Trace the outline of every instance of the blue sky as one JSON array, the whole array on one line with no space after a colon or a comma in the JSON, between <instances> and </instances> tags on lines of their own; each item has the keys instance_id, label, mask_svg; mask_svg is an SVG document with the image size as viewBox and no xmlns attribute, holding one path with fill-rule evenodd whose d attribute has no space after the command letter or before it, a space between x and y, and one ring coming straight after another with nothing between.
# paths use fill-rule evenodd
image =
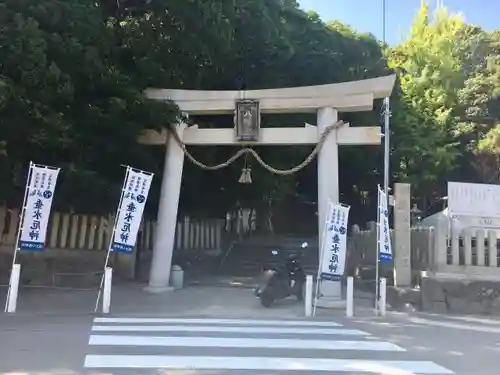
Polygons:
<instances>
[{"instance_id":1,"label":"blue sky","mask_svg":"<svg viewBox=\"0 0 500 375\"><path fill-rule=\"evenodd\" d=\"M315 10L321 17L325 21L336 19L352 26L362 32L370 32L382 40L383 30L383 0L298 0L304 10ZM496 0L442 0L445 6L452 11L464 14L466 21L477 25L489 30L500 28L500 1ZM421 0L386 0L386 39L389 44L394 44L400 41L406 35L411 24L414 13L420 6ZM429 0L432 10L435 6L437 0Z\"/></svg>"}]
</instances>

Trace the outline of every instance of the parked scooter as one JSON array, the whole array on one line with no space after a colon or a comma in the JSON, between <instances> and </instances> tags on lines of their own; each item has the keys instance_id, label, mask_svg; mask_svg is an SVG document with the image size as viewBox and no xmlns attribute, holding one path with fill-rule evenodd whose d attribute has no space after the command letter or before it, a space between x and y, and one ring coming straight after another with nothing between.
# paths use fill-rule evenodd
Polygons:
<instances>
[{"instance_id":1,"label":"parked scooter","mask_svg":"<svg viewBox=\"0 0 500 375\"><path fill-rule=\"evenodd\" d=\"M271 306L276 301L294 295L299 301L303 301L303 289L305 281L305 274L302 266L299 261L300 254L292 253L282 262L278 261L277 264L269 266L264 268L260 285L255 290L255 295L260 298L262 306L267 307ZM272 250L273 259L277 260L280 254L280 250ZM304 242L300 248L304 249L308 247L308 243Z\"/></svg>"}]
</instances>

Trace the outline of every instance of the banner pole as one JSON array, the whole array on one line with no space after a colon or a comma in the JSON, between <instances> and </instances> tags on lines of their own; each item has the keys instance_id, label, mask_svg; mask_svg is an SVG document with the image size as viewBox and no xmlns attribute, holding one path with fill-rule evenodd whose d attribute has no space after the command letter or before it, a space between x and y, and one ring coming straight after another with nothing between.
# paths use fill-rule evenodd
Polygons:
<instances>
[{"instance_id":1,"label":"banner pole","mask_svg":"<svg viewBox=\"0 0 500 375\"><path fill-rule=\"evenodd\" d=\"M17 253L19 250L19 243L26 209L27 199L29 191L34 164L30 160L29 168L25 190L22 207L19 217L19 222L14 251L12 263L11 268L11 274L17 259ZM8 288L6 301L5 303L4 312L7 312L9 298L10 296L12 284L12 276L9 279L9 284Z\"/></svg>"},{"instance_id":2,"label":"banner pole","mask_svg":"<svg viewBox=\"0 0 500 375\"><path fill-rule=\"evenodd\" d=\"M383 188L385 195L385 205L388 209L389 189L389 184L390 150L390 119L391 115L390 108L390 98L386 97L383 102L384 108L384 183Z\"/></svg>"},{"instance_id":3,"label":"banner pole","mask_svg":"<svg viewBox=\"0 0 500 375\"><path fill-rule=\"evenodd\" d=\"M379 242L380 236L380 208L381 202L380 185L377 185L377 193L378 197L377 202L377 215L376 238L376 279L375 302L375 312L378 316L379 302L379 268L380 260L379 262L380 252L380 240Z\"/></svg>"},{"instance_id":4,"label":"banner pole","mask_svg":"<svg viewBox=\"0 0 500 375\"><path fill-rule=\"evenodd\" d=\"M318 269L317 273L315 291L314 295L313 308L312 316L315 317L317 302L319 292L320 280L321 282L320 277L323 264L324 248L323 250L327 230L327 226L328 220L326 220L325 223L321 236L322 242L320 243L319 256L320 256L318 264ZM330 210L327 211L328 215L331 215ZM330 207L330 202L329 204L329 209Z\"/></svg>"},{"instance_id":5,"label":"banner pole","mask_svg":"<svg viewBox=\"0 0 500 375\"><path fill-rule=\"evenodd\" d=\"M103 288L104 281L106 269L108 266L111 250L112 252L112 244L115 236L116 230L116 226L118 219L122 203L126 188L126 185L131 167L129 166L123 166L126 167L126 172L117 209L115 214L114 223L112 229L112 231L108 245L108 248L105 260L104 269L103 273L101 277L100 284L96 301L95 306L94 313L98 312L97 311L102 292Z\"/></svg>"},{"instance_id":6,"label":"banner pole","mask_svg":"<svg viewBox=\"0 0 500 375\"><path fill-rule=\"evenodd\" d=\"M316 286L314 289L313 312L312 317L316 316L316 308L318 300L319 289L319 285L321 281L321 270L323 267L324 245L325 243L326 233L328 226L328 217L332 216L331 210L332 204L329 200L326 219L323 228L323 230L320 236L321 242L319 243L320 247L318 252L319 256L318 265L318 271L316 274Z\"/></svg>"}]
</instances>

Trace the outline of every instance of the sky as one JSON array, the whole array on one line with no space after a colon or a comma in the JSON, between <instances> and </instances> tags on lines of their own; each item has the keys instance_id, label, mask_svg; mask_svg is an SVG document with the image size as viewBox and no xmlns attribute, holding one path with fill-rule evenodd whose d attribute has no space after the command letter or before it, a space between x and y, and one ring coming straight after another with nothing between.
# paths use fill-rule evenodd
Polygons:
<instances>
[{"instance_id":1,"label":"sky","mask_svg":"<svg viewBox=\"0 0 500 375\"><path fill-rule=\"evenodd\" d=\"M378 39L383 40L383 0L298 0L303 10L315 10L324 21L336 19L353 27L360 32L372 32ZM464 15L466 22L480 26L488 30L500 28L500 1L496 0L441 0L448 9L453 12L459 12ZM421 0L386 0L386 40L391 46L404 39L412 22L413 16L420 6ZM436 0L429 0L432 9L436 7Z\"/></svg>"}]
</instances>

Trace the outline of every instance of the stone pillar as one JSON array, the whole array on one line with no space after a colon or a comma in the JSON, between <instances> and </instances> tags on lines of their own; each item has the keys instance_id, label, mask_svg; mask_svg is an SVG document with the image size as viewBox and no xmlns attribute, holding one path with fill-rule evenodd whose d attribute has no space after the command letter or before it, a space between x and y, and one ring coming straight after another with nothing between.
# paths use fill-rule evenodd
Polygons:
<instances>
[{"instance_id":1,"label":"stone pillar","mask_svg":"<svg viewBox=\"0 0 500 375\"><path fill-rule=\"evenodd\" d=\"M431 254L432 268L432 272L439 272L439 270L446 266L447 262L448 237L449 233L449 224L447 218L439 216L436 223L435 232L434 237L435 241L433 249L433 253Z\"/></svg>"},{"instance_id":2,"label":"stone pillar","mask_svg":"<svg viewBox=\"0 0 500 375\"><path fill-rule=\"evenodd\" d=\"M410 210L411 194L410 184L404 183L396 183L394 192L395 198L394 214L395 250L394 269L395 275L394 280L396 286L411 286L411 281L412 277L411 270L411 214Z\"/></svg>"},{"instance_id":3,"label":"stone pillar","mask_svg":"<svg viewBox=\"0 0 500 375\"><path fill-rule=\"evenodd\" d=\"M170 133L167 134L166 150L163 175L162 179L158 213L153 246L153 253L151 264L148 291L155 293L171 290L169 283L172 257L174 246L178 207L184 160L184 152ZM187 124L180 124L176 126L180 139Z\"/></svg>"},{"instance_id":4,"label":"stone pillar","mask_svg":"<svg viewBox=\"0 0 500 375\"><path fill-rule=\"evenodd\" d=\"M334 204L339 203L339 182L338 159L338 146L336 138L337 129L330 133L318 154L318 201L319 239L320 261L321 259L321 253L328 200L331 200ZM322 281L320 285L320 290L317 306L322 307L335 307L342 304L341 291L341 281ZM326 107L318 110L317 115L317 124L320 137L328 126L333 125L338 118L336 109Z\"/></svg>"}]
</instances>

